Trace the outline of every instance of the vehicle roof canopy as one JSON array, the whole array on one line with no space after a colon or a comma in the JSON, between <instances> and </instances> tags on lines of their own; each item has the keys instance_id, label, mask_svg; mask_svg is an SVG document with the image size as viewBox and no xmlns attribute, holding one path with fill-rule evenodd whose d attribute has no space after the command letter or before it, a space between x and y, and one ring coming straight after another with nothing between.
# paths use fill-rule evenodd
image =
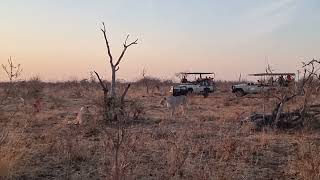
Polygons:
<instances>
[{"instance_id":1,"label":"vehicle roof canopy","mask_svg":"<svg viewBox=\"0 0 320 180\"><path fill-rule=\"evenodd\" d=\"M215 74L212 72L182 72L179 74L192 75L190 74L198 75L196 74L203 75L208 74L206 75L211 74Z\"/></svg>"},{"instance_id":2,"label":"vehicle roof canopy","mask_svg":"<svg viewBox=\"0 0 320 180\"><path fill-rule=\"evenodd\" d=\"M249 76L287 76L285 75L295 76L295 73L257 73L255 74L249 74Z\"/></svg>"}]
</instances>

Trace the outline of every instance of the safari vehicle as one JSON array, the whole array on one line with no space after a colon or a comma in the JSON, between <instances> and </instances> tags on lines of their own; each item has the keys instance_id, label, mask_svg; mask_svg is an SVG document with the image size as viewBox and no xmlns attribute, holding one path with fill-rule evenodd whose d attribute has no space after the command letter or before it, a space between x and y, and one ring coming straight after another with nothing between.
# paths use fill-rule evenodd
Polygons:
<instances>
[{"instance_id":1,"label":"safari vehicle","mask_svg":"<svg viewBox=\"0 0 320 180\"><path fill-rule=\"evenodd\" d=\"M203 97L208 97L211 92L212 94L215 90L214 75L214 73L195 72L191 73L187 73L183 72L184 73L178 73L181 78L181 82L178 84L171 87L170 92L174 96L184 95L191 94L199 94L205 96ZM188 77L189 76L194 76L194 80L189 82ZM207 75L204 78L203 75Z\"/></svg>"},{"instance_id":2,"label":"safari vehicle","mask_svg":"<svg viewBox=\"0 0 320 180\"><path fill-rule=\"evenodd\" d=\"M293 76L296 74L292 73L260 73L258 74L249 74L249 76L262 77L258 81L258 83L248 82L250 83L244 83L232 86L232 92L236 94L236 96L244 96L248 94L257 94L268 91L276 89L278 87L285 87L289 86L290 83L294 82L294 80ZM286 76L286 79L283 77Z\"/></svg>"}]
</instances>

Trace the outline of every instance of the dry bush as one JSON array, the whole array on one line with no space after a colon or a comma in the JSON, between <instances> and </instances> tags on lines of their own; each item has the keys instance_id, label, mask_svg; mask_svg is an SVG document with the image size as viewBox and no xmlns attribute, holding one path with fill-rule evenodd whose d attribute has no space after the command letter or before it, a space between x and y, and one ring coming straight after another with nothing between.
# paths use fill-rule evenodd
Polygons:
<instances>
[{"instance_id":1,"label":"dry bush","mask_svg":"<svg viewBox=\"0 0 320 180\"><path fill-rule=\"evenodd\" d=\"M129 102L128 100L126 107L127 105L127 110L128 116L131 118L129 119L136 120L143 119L145 114L145 108L143 104L137 100L130 100Z\"/></svg>"},{"instance_id":2,"label":"dry bush","mask_svg":"<svg viewBox=\"0 0 320 180\"><path fill-rule=\"evenodd\" d=\"M78 87L80 88L73 88L70 95L68 96L71 98L79 99L83 97L83 92L82 88Z\"/></svg>"},{"instance_id":3,"label":"dry bush","mask_svg":"<svg viewBox=\"0 0 320 180\"><path fill-rule=\"evenodd\" d=\"M133 120L142 120L144 119L145 111L145 107L142 102L138 99L133 99L125 100L123 105L121 105L121 99L116 99L112 101L114 101L115 109L113 110L109 109L108 112L113 113L120 113L125 116L126 116L126 122L129 123ZM105 116L105 103L104 99L103 94L97 91L90 93L90 95L86 95L86 98L90 101L87 103L91 104L97 108L97 114L100 118L101 117ZM114 121L109 119L108 121ZM110 112L113 111L115 112Z\"/></svg>"},{"instance_id":4,"label":"dry bush","mask_svg":"<svg viewBox=\"0 0 320 180\"><path fill-rule=\"evenodd\" d=\"M172 132L171 131L164 128L158 127L160 128L155 129L152 133L151 137L155 140L159 140L163 139L165 140L171 137L172 136Z\"/></svg>"},{"instance_id":5,"label":"dry bush","mask_svg":"<svg viewBox=\"0 0 320 180\"><path fill-rule=\"evenodd\" d=\"M226 161L230 160L230 159L235 157L235 153L236 149L238 146L238 141L236 139L229 137L225 137L220 143L217 147L217 156L220 162L221 161Z\"/></svg>"},{"instance_id":6,"label":"dry bush","mask_svg":"<svg viewBox=\"0 0 320 180\"><path fill-rule=\"evenodd\" d=\"M319 130L320 128L320 114L316 114L318 115L312 115L308 117L306 117L303 123L303 125L304 129L312 131L313 130ZM319 107L318 108L317 106L316 111L319 112Z\"/></svg>"},{"instance_id":7,"label":"dry bush","mask_svg":"<svg viewBox=\"0 0 320 180\"><path fill-rule=\"evenodd\" d=\"M320 179L320 158L319 156L320 148L319 144L309 142L303 139L302 139L297 142L297 144L296 159L290 160L291 164L289 164L291 170L293 174L297 174L303 179L312 180L316 179Z\"/></svg>"},{"instance_id":8,"label":"dry bush","mask_svg":"<svg viewBox=\"0 0 320 180\"><path fill-rule=\"evenodd\" d=\"M20 97L20 90L18 86L20 84L18 81L20 77L22 71L21 64L15 65L10 56L10 58L8 60L8 64L2 64L2 70L7 74L8 82L1 82L0 95L0 108L1 114L4 110L4 106L8 105L12 103L11 100Z\"/></svg>"},{"instance_id":9,"label":"dry bush","mask_svg":"<svg viewBox=\"0 0 320 180\"><path fill-rule=\"evenodd\" d=\"M75 88L73 87L78 87L79 85L79 84L78 80L70 80L66 81L59 83L61 87L61 88L66 89Z\"/></svg>"},{"instance_id":10,"label":"dry bush","mask_svg":"<svg viewBox=\"0 0 320 180\"><path fill-rule=\"evenodd\" d=\"M155 87L157 87L161 86L162 83L160 79L152 77L146 76L143 75L143 77L135 82L134 84L137 86L142 86L146 89L146 93L149 93L150 89L151 90L153 91Z\"/></svg>"},{"instance_id":11,"label":"dry bush","mask_svg":"<svg viewBox=\"0 0 320 180\"><path fill-rule=\"evenodd\" d=\"M17 81L13 82L2 82L0 83L1 87L0 102L2 104L6 102L2 102L8 100L8 98L14 98L21 97L22 93L20 86L21 82Z\"/></svg>"},{"instance_id":12,"label":"dry bush","mask_svg":"<svg viewBox=\"0 0 320 180\"><path fill-rule=\"evenodd\" d=\"M72 179L72 175L74 175L74 168L78 166L82 163L86 163L92 158L90 154L88 145L84 141L80 139L73 133L69 132L65 132L65 136L61 139L60 138L62 137L56 137L56 138L55 142L51 145L49 149L50 149L48 153L50 153L56 157L55 160L61 164L62 164L64 176L67 179Z\"/></svg>"},{"instance_id":13,"label":"dry bush","mask_svg":"<svg viewBox=\"0 0 320 180\"><path fill-rule=\"evenodd\" d=\"M125 129L122 125L119 124L117 129L110 129L106 132L106 137L104 142L105 152L107 156L113 158L105 158L106 170L107 176L112 178L114 180L126 179L133 176L132 172L135 168L135 159L137 158L135 154L136 150L139 145L137 142L139 137L132 134L129 130Z\"/></svg>"},{"instance_id":14,"label":"dry bush","mask_svg":"<svg viewBox=\"0 0 320 180\"><path fill-rule=\"evenodd\" d=\"M241 99L232 97L229 97L225 99L223 104L226 108L227 107L239 104L240 102L244 100L245 99Z\"/></svg>"},{"instance_id":15,"label":"dry bush","mask_svg":"<svg viewBox=\"0 0 320 180\"><path fill-rule=\"evenodd\" d=\"M27 91L23 94L23 98L27 99L38 98L42 96L43 96L43 90L45 85L41 80L39 76L36 76L29 79L29 81L25 82L24 82L23 86L26 90Z\"/></svg>"},{"instance_id":16,"label":"dry bush","mask_svg":"<svg viewBox=\"0 0 320 180\"><path fill-rule=\"evenodd\" d=\"M53 109L63 107L64 103L65 105L67 101L66 102L65 98L59 96L53 95L49 95L47 96L48 100L53 104L48 108Z\"/></svg>"},{"instance_id":17,"label":"dry bush","mask_svg":"<svg viewBox=\"0 0 320 180\"><path fill-rule=\"evenodd\" d=\"M169 150L166 155L167 160L166 161L167 172L163 174L161 178L159 179L171 179L177 176L178 177L182 178L184 176L183 169L184 166L189 156L191 147L189 143L188 142L188 137L186 133L177 134L171 133L172 137L173 135L173 140L168 140L167 142L169 146Z\"/></svg>"},{"instance_id":18,"label":"dry bush","mask_svg":"<svg viewBox=\"0 0 320 180\"><path fill-rule=\"evenodd\" d=\"M200 121L204 122L208 122L209 121L210 122L219 120L219 117L218 117L213 114L209 114L211 115L201 115L199 118Z\"/></svg>"},{"instance_id":19,"label":"dry bush","mask_svg":"<svg viewBox=\"0 0 320 180\"><path fill-rule=\"evenodd\" d=\"M231 88L230 87L234 84L238 84L238 82L236 83L228 81L226 81L216 80L215 82L216 88L218 93L224 93L231 92Z\"/></svg>"},{"instance_id":20,"label":"dry bush","mask_svg":"<svg viewBox=\"0 0 320 180\"><path fill-rule=\"evenodd\" d=\"M174 83L170 80L162 80L158 78L146 76L132 83L135 89L140 90L139 94L143 94L144 97L147 94L152 93L153 95L157 95L161 96L165 95L165 92L169 91L171 85L172 86Z\"/></svg>"},{"instance_id":21,"label":"dry bush","mask_svg":"<svg viewBox=\"0 0 320 180\"><path fill-rule=\"evenodd\" d=\"M67 162L68 163L75 163L85 161L90 158L89 157L88 152L86 147L83 144L82 145L80 140L72 136L66 136L66 137L63 142L62 147L58 148L63 150L62 153L63 153L62 155Z\"/></svg>"}]
</instances>

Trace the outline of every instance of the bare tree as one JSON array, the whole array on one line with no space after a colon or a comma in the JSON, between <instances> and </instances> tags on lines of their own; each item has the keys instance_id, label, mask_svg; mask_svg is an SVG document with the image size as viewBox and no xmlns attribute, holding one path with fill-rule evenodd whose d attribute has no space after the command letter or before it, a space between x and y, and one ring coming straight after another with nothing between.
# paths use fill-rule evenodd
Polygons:
<instances>
[{"instance_id":1,"label":"bare tree","mask_svg":"<svg viewBox=\"0 0 320 180\"><path fill-rule=\"evenodd\" d=\"M106 30L104 22L102 22L103 28L101 28L101 30L103 34L105 41L109 58L110 66L111 66L112 76L111 86L110 91L111 91L110 94L111 97L115 97L116 93L115 91L116 79L116 73L119 69L119 65L122 59L128 48L132 45L138 44L137 43L138 39L128 44L127 42L129 37L129 34L127 35L124 43L123 46L124 47L118 59L114 62L109 43L108 38L106 34Z\"/></svg>"},{"instance_id":2,"label":"bare tree","mask_svg":"<svg viewBox=\"0 0 320 180\"><path fill-rule=\"evenodd\" d=\"M13 96L16 95L17 90L16 86L15 88L16 83L13 83L20 77L22 70L21 66L20 64L16 65L14 63L12 60L11 55L10 58L8 60L8 64L1 64L2 68L7 75L8 79L9 79L9 83L4 86L4 97L2 94L0 97L0 105L3 105L3 102L6 101L9 96Z\"/></svg>"},{"instance_id":3,"label":"bare tree","mask_svg":"<svg viewBox=\"0 0 320 180\"><path fill-rule=\"evenodd\" d=\"M10 82L11 82L21 74L22 70L21 66L20 64L16 65L14 65L12 59L10 55L10 58L8 60L8 65L1 64L3 69L6 73L8 77Z\"/></svg>"}]
</instances>

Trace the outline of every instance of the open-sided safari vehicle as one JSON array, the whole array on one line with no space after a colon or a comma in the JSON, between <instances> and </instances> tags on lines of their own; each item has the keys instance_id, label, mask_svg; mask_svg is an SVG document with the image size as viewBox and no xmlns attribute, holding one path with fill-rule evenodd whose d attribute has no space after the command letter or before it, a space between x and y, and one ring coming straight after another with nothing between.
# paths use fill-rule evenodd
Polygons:
<instances>
[{"instance_id":1,"label":"open-sided safari vehicle","mask_svg":"<svg viewBox=\"0 0 320 180\"><path fill-rule=\"evenodd\" d=\"M179 73L180 79L181 77L180 83L171 87L170 92L174 96L184 95L191 94L199 94L205 96L203 97L208 97L209 94L214 92L215 88L214 77L214 73L210 73L198 72L189 73L181 72L183 73ZM190 76L194 76L194 80L189 81L190 77Z\"/></svg>"},{"instance_id":2,"label":"open-sided safari vehicle","mask_svg":"<svg viewBox=\"0 0 320 180\"><path fill-rule=\"evenodd\" d=\"M249 74L249 76L261 77L260 78L256 83L251 82L234 85L232 87L232 92L236 94L236 96L243 96L249 94L256 94L272 90L278 87L285 87L289 86L290 83L294 82L294 78L292 78L296 75L293 73L260 73L256 74Z\"/></svg>"}]
</instances>

